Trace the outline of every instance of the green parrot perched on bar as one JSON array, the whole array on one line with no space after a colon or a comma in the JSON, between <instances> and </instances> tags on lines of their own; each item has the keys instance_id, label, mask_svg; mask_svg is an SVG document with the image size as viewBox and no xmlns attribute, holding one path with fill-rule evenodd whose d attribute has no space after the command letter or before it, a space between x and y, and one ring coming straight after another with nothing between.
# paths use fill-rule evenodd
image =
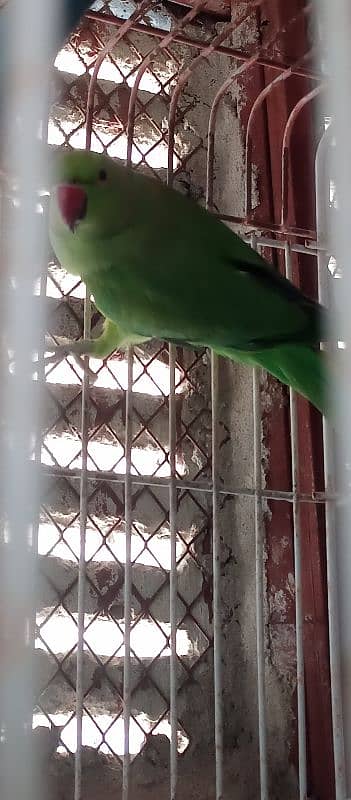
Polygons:
<instances>
[{"instance_id":1,"label":"green parrot perched on bar","mask_svg":"<svg viewBox=\"0 0 351 800\"><path fill-rule=\"evenodd\" d=\"M327 374L324 355L318 348L325 334L326 309L304 295L223 223L194 202L156 180L125 167L107 156L85 151L67 151L59 154L50 202L50 241L56 256L67 271L82 278L94 298L95 304L105 318L103 332L97 339L79 341L56 349L54 359L72 353L104 358L114 350L155 338L189 346L211 348L218 354L253 367L260 366L305 397L323 413L327 413Z\"/></svg>"}]
</instances>

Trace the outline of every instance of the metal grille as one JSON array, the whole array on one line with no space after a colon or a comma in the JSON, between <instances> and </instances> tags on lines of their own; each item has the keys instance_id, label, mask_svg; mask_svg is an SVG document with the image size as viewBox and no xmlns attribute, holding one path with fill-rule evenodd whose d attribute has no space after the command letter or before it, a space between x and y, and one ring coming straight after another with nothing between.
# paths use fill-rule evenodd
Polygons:
<instances>
[{"instance_id":1,"label":"metal grille","mask_svg":"<svg viewBox=\"0 0 351 800\"><path fill-rule=\"evenodd\" d=\"M198 557L212 524L209 495L184 488L181 479L195 483L210 477L210 417L207 355L177 354L157 344L128 361L118 356L102 364L89 362L97 377L81 408L81 374L71 359L47 372L53 414L44 437L43 460L62 474L49 479L43 522L58 541L42 552L65 563L63 586L57 579L57 570L44 558L44 574L50 590L49 614L44 609L39 617L38 639L47 651L54 672L37 710L48 715L53 687L59 683L61 700L68 698L57 721L62 723L61 742L68 750L75 750L76 717L72 706L77 665L80 692L81 742L118 759L127 748L122 779L124 796L130 792L129 761L153 742L149 735L158 733L156 763L169 758L162 734L172 732L176 746L171 747L171 794L175 797L177 778L177 751L185 751L193 733L178 722L176 697L189 685L213 646L212 617L214 613L217 770L217 797L223 796L223 743L220 578L221 552L218 527L214 529L213 570ZM128 10L132 15L122 28L91 20L57 59L58 69L72 70L74 76L58 73L59 99L55 100L49 124L49 143L84 147L86 137L92 148L131 159L136 168L145 168L160 178L160 169L168 167L169 183L196 164L204 173L205 135L195 115L196 98L187 96L189 78L213 55L213 73L219 66L216 51L240 25L240 19L228 24L199 51L174 44L175 32L197 15L192 9L179 24L163 19L172 32L157 45L142 29L139 21L160 24L156 5L150 15L140 13L150 5ZM260 413L260 380L257 371L254 380L254 486L249 493L255 496L257 624L261 797L268 797L264 647L263 526ZM67 292L67 281L53 264L49 279L59 297L51 332L72 336L82 333L82 289L76 284ZM264 54L256 49L219 87L213 98L210 120L207 203L213 205L213 148L219 103L236 80ZM300 797L306 795L306 781L302 607L297 604L298 709L300 760ZM79 606L79 486L84 468L84 444L86 448L86 477L83 488L86 557L85 572L84 633L80 660L76 647ZM297 446L293 451L293 487L286 499L293 500L295 525L295 580L300 598L299 507L297 500ZM286 194L289 136L298 109L313 96L308 94L293 111L283 136L282 225L286 225ZM247 131L247 213L251 212L250 141L254 110ZM220 466L214 459L213 497L216 521L219 510ZM291 276L289 244L267 238L262 244L283 248ZM218 448L218 410L213 410L213 435ZM221 56L223 74L232 68L229 56ZM297 438L296 409L292 398L292 430ZM76 761L76 792L80 793L80 762ZM153 476L166 486L170 475L170 490L152 485ZM86 441L81 444L82 412L85 417ZM216 366L214 362L212 392L217 393ZM63 643L54 631L61 622ZM123 687L125 712L131 720L123 723ZM133 18L139 22L138 31L131 31ZM259 248L261 240L255 236L250 242ZM176 390L173 402L168 380ZM191 692L185 693L185 702L191 704ZM166 680L163 659L170 668ZM98 701L105 686L106 700ZM174 450L169 452L169 434ZM171 428L167 427L167 405ZM160 544L163 540L163 564Z\"/></svg>"},{"instance_id":2,"label":"metal grille","mask_svg":"<svg viewBox=\"0 0 351 800\"><path fill-rule=\"evenodd\" d=\"M212 646L211 571L198 561L202 543L210 532L211 512L208 496L191 491L191 486L210 477L210 443L211 429L207 354L175 352L173 412L176 446L173 462L169 455L168 425L170 368L168 349L157 342L134 354L132 365L124 356L90 364L96 375L85 406L87 439L86 544L83 654L77 655L79 527L79 484L83 465L81 372L72 359L48 370L49 418L44 437L42 456L48 471L48 491L43 504L39 540L42 545L44 581L50 596L39 616L38 645L45 650L51 667L48 685L39 699L36 722L47 720L63 725L60 741L71 752L76 750L76 723L74 693L77 664L82 673L82 741L119 764L126 744L131 763L138 752L147 781L155 780L160 764L169 765L167 736L175 735L172 763L173 793L176 785L176 756L187 749L192 735L170 708L171 697L191 686ZM148 68L142 58L155 44L143 31L124 33L105 23L93 21L72 38L72 45L57 57L57 66L85 72L78 77L59 74L59 99L54 104L49 124L49 143L83 146L87 135L83 103L88 101L89 72L101 61L100 51L111 38L121 40L106 48L106 61L102 61L95 93L91 147L119 157L127 157L128 134L133 133L132 162L160 177L167 166L166 125L170 91L181 67L191 59L189 48L159 47ZM56 264L49 269L49 294L57 297L50 334L78 335L82 332L82 287L74 282L72 289ZM183 104L177 123L179 135L173 161L179 177L202 146L201 138L184 122L196 103L189 97ZM187 486L172 494L178 534L170 517L167 483L171 470L179 483L185 474ZM132 88L139 88L134 113L134 131L126 130ZM128 427L128 375L132 382L132 411ZM124 759L123 789L126 795L129 790L129 777ZM170 568L180 570L176 588L170 580ZM123 701L130 715L129 731L123 723ZM169 19L155 10L153 20L170 23ZM127 485L124 476L129 462L133 482ZM64 564L64 582L58 581L58 571ZM126 621L125 602L130 609L130 625ZM203 588L207 589L209 612L203 598ZM92 315L92 331L98 323L97 314ZM172 638L170 620L178 633ZM63 641L56 635L61 623ZM57 703L59 692L62 706L58 714ZM67 650L66 637L71 637L71 648Z\"/></svg>"},{"instance_id":3,"label":"metal grille","mask_svg":"<svg viewBox=\"0 0 351 800\"><path fill-rule=\"evenodd\" d=\"M307 798L307 780L301 543L304 531L302 507L326 507L328 568L333 570L332 546L334 486L315 486L313 470L301 481L299 427L305 406L290 393L290 437L284 444L287 453L291 447L291 486L269 485L264 433L278 387L255 370L252 393L250 371L224 365L204 351L188 351L153 342L126 354L116 353L105 361L69 358L45 371L45 414L41 458L44 478L38 534L40 570L36 624L36 703L33 726L54 726L48 755L55 751L52 783L62 782L63 792L71 790L75 753L75 799L120 791L125 800L136 792L159 786L160 795L174 799L187 789L190 795L225 797L234 781L250 780L240 764L240 734L235 728L236 703L228 688L229 660L234 641L235 603L226 602L225 588L234 589L228 574L236 562L230 528L246 527L252 543L247 549L242 591L256 591L257 665L251 650L236 666L257 669L257 706L253 701L260 768L254 791L264 800L269 797L269 773L277 776L269 730L272 714L266 703L273 674L267 661L269 624L277 608L267 609L265 532L269 524L269 501L293 507L294 576L288 573L295 614L296 674L288 667L289 703L297 686L299 798ZM311 67L312 51L307 48L283 58L285 38L309 20L310 7L288 18L278 30L266 22L259 2L250 3L221 25L203 14L201 1L177 14L168 7L144 0L141 4L114 2L97 4L58 56L52 82L52 102L47 139L52 146L88 147L128 161L207 205L294 279L302 256L320 273L322 300L326 265L325 248L311 222L304 226L290 214L290 187L297 179L290 168L291 140L301 111L323 91L322 76ZM273 95L292 75L310 81L312 88L297 97L276 146L281 153L281 214L260 219L261 189L256 170L257 120ZM51 257L46 290L50 312L48 337L56 341L98 331L101 320L80 282L68 276ZM260 69L266 69L265 87L254 95L247 114L246 137L240 156L245 169L244 204L237 190L224 196L216 156L229 151L232 126L239 132L241 94ZM340 700L337 670L332 670L336 783L343 780L342 744L338 715ZM234 414L226 412L221 386L240 388L241 398L230 398ZM324 174L316 224L325 212L326 178ZM325 424L326 474L332 457L330 434ZM317 152L317 184L325 143L324 134ZM193 734L196 714L205 728L202 738ZM330 637L337 637L334 614L330 612ZM333 583L329 588L329 609L335 602ZM240 183L239 157L232 171ZM204 774L191 774L197 762ZM240 404L250 401L246 417Z\"/></svg>"}]
</instances>

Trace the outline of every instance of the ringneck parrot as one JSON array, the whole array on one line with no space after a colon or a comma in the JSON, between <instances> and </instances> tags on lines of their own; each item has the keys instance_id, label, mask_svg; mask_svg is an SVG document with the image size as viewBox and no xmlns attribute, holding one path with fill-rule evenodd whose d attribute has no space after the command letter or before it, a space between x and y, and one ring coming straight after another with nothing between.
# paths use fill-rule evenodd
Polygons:
<instances>
[{"instance_id":1,"label":"ringneck parrot","mask_svg":"<svg viewBox=\"0 0 351 800\"><path fill-rule=\"evenodd\" d=\"M319 348L325 326L325 309L304 295L223 223L194 202L156 180L128 168L104 155L85 151L67 151L59 154L56 170L56 183L51 192L49 222L51 245L62 266L69 272L80 276L93 296L95 304L105 318L103 334L94 340L84 340L56 350L57 357L70 352L106 357L114 350L155 338L195 347L205 346L235 361L261 367L303 395L324 414L327 406L327 376L323 355Z\"/></svg>"}]
</instances>

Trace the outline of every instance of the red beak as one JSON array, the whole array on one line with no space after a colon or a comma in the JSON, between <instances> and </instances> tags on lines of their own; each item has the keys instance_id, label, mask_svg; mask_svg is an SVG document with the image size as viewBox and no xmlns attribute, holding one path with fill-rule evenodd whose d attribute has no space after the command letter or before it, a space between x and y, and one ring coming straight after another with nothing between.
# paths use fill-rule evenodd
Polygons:
<instances>
[{"instance_id":1,"label":"red beak","mask_svg":"<svg viewBox=\"0 0 351 800\"><path fill-rule=\"evenodd\" d=\"M85 191L75 184L60 184L56 190L57 201L60 212L64 221L73 233L77 224L77 223L85 217L87 210L87 197Z\"/></svg>"}]
</instances>

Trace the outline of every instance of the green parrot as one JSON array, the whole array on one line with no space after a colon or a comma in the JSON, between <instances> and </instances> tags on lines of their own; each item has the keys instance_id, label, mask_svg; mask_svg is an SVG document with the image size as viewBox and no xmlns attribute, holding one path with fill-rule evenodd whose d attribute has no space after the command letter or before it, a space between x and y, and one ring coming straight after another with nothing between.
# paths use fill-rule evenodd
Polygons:
<instances>
[{"instance_id":1,"label":"green parrot","mask_svg":"<svg viewBox=\"0 0 351 800\"><path fill-rule=\"evenodd\" d=\"M59 154L56 172L57 183L52 189L50 203L50 240L56 256L68 272L79 275L86 284L105 320L101 336L59 348L54 352L57 358L69 352L105 357L114 350L155 338L195 347L205 346L236 361L263 368L304 396L324 414L327 409L327 376L324 355L319 349L325 327L325 309L305 296L223 223L194 202L155 180L125 167L106 156L86 151L68 151Z\"/></svg>"}]
</instances>

